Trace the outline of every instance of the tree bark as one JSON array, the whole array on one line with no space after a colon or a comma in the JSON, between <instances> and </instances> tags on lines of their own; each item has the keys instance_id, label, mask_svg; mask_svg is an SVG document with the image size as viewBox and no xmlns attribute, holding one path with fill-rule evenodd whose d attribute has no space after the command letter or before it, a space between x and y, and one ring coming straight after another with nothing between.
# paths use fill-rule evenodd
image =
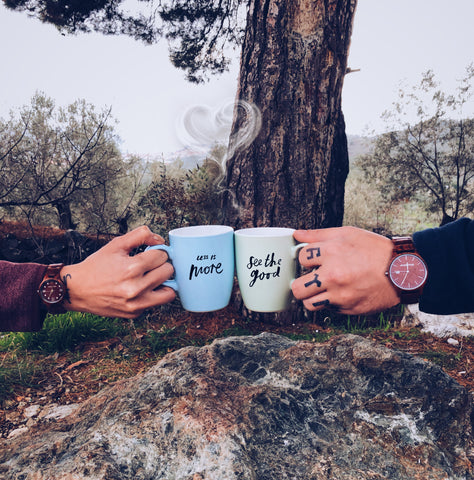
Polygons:
<instances>
[{"instance_id":1,"label":"tree bark","mask_svg":"<svg viewBox=\"0 0 474 480\"><path fill-rule=\"evenodd\" d=\"M58 213L59 223L59 228L65 230L74 230L77 225L73 222L70 201L63 199L62 200L58 200L53 204L56 209Z\"/></svg>"},{"instance_id":2,"label":"tree bark","mask_svg":"<svg viewBox=\"0 0 474 480\"><path fill-rule=\"evenodd\" d=\"M248 148L237 152L227 163L226 193L224 197L224 220L238 228L253 226L286 226L296 228L315 228L341 225L343 216L344 186L348 170L348 156L344 121L341 109L341 95L346 68L353 20L357 0L250 0L246 32L242 50L238 94L238 99L252 103L261 110L262 126L259 134ZM244 120L237 108L231 137L236 136Z\"/></svg>"}]
</instances>

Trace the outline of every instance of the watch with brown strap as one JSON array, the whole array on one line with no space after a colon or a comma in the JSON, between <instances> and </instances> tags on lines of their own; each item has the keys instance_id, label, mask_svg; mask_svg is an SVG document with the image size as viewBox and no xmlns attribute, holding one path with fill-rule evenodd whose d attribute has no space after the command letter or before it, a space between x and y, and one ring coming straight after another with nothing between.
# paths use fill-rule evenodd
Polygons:
<instances>
[{"instance_id":1,"label":"watch with brown strap","mask_svg":"<svg viewBox=\"0 0 474 480\"><path fill-rule=\"evenodd\" d=\"M48 266L42 281L38 289L38 293L42 301L50 313L56 314L65 313L67 310L63 307L63 302L67 294L67 288L63 281L61 280L60 275L61 270L64 264L53 264Z\"/></svg>"},{"instance_id":2,"label":"watch with brown strap","mask_svg":"<svg viewBox=\"0 0 474 480\"><path fill-rule=\"evenodd\" d=\"M411 237L393 237L392 240L394 247L391 260L386 274L394 286L400 297L401 303L406 304L418 303L420 297L427 279L428 270L426 264L415 248L413 241Z\"/></svg>"}]
</instances>

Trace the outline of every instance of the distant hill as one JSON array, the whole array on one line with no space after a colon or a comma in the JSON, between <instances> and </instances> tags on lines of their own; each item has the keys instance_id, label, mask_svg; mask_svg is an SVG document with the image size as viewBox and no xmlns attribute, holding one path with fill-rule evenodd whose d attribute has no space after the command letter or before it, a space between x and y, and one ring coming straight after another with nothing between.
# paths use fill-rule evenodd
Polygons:
<instances>
[{"instance_id":1,"label":"distant hill","mask_svg":"<svg viewBox=\"0 0 474 480\"><path fill-rule=\"evenodd\" d=\"M179 160L183 163L182 168L186 170L190 170L194 168L198 165L202 163L206 157L206 153L194 151L190 149L184 148L180 150L169 154L164 158L164 163L172 163Z\"/></svg>"},{"instance_id":2,"label":"distant hill","mask_svg":"<svg viewBox=\"0 0 474 480\"><path fill-rule=\"evenodd\" d=\"M348 146L349 160L351 164L359 156L365 154L371 153L373 151L373 147L374 137L368 137L348 134L347 136Z\"/></svg>"},{"instance_id":3,"label":"distant hill","mask_svg":"<svg viewBox=\"0 0 474 480\"><path fill-rule=\"evenodd\" d=\"M166 163L172 163L177 160L180 160L183 164L183 169L192 169L203 162L206 156L206 153L194 151L190 149L184 148L176 152L167 155L162 159ZM347 134L349 160L351 164L359 155L370 153L373 148L373 138L364 136L354 135Z\"/></svg>"}]
</instances>

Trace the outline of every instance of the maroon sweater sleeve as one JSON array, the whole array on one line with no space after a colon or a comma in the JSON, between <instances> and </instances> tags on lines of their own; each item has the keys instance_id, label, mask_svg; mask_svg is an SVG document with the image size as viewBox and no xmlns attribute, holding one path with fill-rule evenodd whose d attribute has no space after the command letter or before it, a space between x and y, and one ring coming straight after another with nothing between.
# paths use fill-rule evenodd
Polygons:
<instances>
[{"instance_id":1,"label":"maroon sweater sleeve","mask_svg":"<svg viewBox=\"0 0 474 480\"><path fill-rule=\"evenodd\" d=\"M4 261L0 261L0 331L36 331L41 329L45 318L46 310L42 309L40 300L37 291L39 285L46 271L46 266L33 263L27 263L21 264Z\"/></svg>"}]
</instances>

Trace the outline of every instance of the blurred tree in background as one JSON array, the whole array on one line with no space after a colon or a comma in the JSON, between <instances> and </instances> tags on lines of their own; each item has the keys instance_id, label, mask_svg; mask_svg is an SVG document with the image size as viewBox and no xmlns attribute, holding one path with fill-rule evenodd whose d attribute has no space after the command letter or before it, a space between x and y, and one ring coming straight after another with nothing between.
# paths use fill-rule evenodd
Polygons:
<instances>
[{"instance_id":1,"label":"blurred tree in background","mask_svg":"<svg viewBox=\"0 0 474 480\"><path fill-rule=\"evenodd\" d=\"M463 108L472 97L472 80L474 76L474 67L469 65L455 95L449 95L441 91L432 71L424 72L420 84L410 89L401 89L393 110L385 113L386 121L390 123L390 132L376 137L374 152L360 157L357 163L365 173L367 181L378 189L386 199L396 204L402 201L415 200L429 212L436 212L442 225L474 211L474 119L465 118ZM418 122L413 125L406 120L412 110L417 114Z\"/></svg>"},{"instance_id":2,"label":"blurred tree in background","mask_svg":"<svg viewBox=\"0 0 474 480\"><path fill-rule=\"evenodd\" d=\"M203 164L190 169L184 169L182 162L178 157L172 164L167 164L158 162L153 165L153 178L141 197L138 206L142 220L155 231L165 237L170 230L191 225L219 223L221 217L220 200L220 188L219 184L222 174L220 169L216 162L208 158L204 160Z\"/></svg>"},{"instance_id":3,"label":"blurred tree in background","mask_svg":"<svg viewBox=\"0 0 474 480\"><path fill-rule=\"evenodd\" d=\"M9 213L20 212L32 223L53 224L63 229L73 229L81 222L83 227L94 227L96 231L111 230L111 223L119 222L135 194L137 180L133 181L132 169L136 170L137 160L123 160L118 147L109 108L97 113L94 106L79 100L65 108L56 107L53 100L40 93L36 93L29 106L25 106L16 113L12 112L9 119L0 119L0 207Z\"/></svg>"}]
</instances>

